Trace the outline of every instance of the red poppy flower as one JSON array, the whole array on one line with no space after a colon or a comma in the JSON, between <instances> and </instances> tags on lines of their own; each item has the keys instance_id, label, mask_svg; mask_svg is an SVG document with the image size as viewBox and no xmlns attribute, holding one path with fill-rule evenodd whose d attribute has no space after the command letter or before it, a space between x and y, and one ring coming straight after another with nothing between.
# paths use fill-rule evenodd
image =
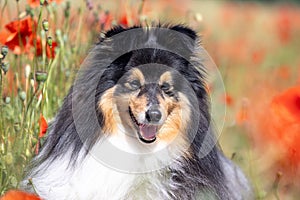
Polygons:
<instances>
[{"instance_id":1,"label":"red poppy flower","mask_svg":"<svg viewBox=\"0 0 300 200\"><path fill-rule=\"evenodd\" d=\"M270 105L269 122L267 125L269 139L272 144L276 146L279 151L278 154L283 156L279 159L279 165L278 167L288 175L295 177L300 178L300 145L299 147L300 139L300 85L289 89L278 95L274 97Z\"/></svg>"},{"instance_id":2,"label":"red poppy flower","mask_svg":"<svg viewBox=\"0 0 300 200\"><path fill-rule=\"evenodd\" d=\"M53 59L54 58L56 54L55 55L55 50L58 45L58 43L54 41L53 40L52 45L51 49L49 45L47 45L46 50L46 55L48 58L52 58Z\"/></svg>"},{"instance_id":3,"label":"red poppy flower","mask_svg":"<svg viewBox=\"0 0 300 200\"><path fill-rule=\"evenodd\" d=\"M43 49L41 39L40 37L31 37L30 40L30 44L34 47L36 45L36 50L35 55L38 56L42 56L43 52ZM53 41L52 43L52 47L51 49L49 45L46 46L46 56L49 58L54 58L56 54L55 53L55 49L58 45L57 42ZM35 43L36 41L36 44Z\"/></svg>"},{"instance_id":4,"label":"red poppy flower","mask_svg":"<svg viewBox=\"0 0 300 200\"><path fill-rule=\"evenodd\" d=\"M231 106L233 103L233 99L229 94L225 94L221 97L223 98L221 99L223 103L227 105L227 106Z\"/></svg>"},{"instance_id":5,"label":"red poppy flower","mask_svg":"<svg viewBox=\"0 0 300 200\"><path fill-rule=\"evenodd\" d=\"M273 98L271 105L272 110L277 117L284 122L290 124L296 123L300 125L300 86L296 87L294 87L287 90L281 94Z\"/></svg>"},{"instance_id":6,"label":"red poppy flower","mask_svg":"<svg viewBox=\"0 0 300 200\"><path fill-rule=\"evenodd\" d=\"M27 17L21 20L17 20L9 23L5 25L6 30L2 31L0 34L0 43L7 46L16 54L20 54L24 52L28 52L30 47L29 38L33 35L35 35L37 24L35 20L34 21L31 17Z\"/></svg>"},{"instance_id":7,"label":"red poppy flower","mask_svg":"<svg viewBox=\"0 0 300 200\"><path fill-rule=\"evenodd\" d=\"M27 2L32 8L40 6L40 0L27 0ZM64 0L47 0L47 3L51 3L54 2L58 3L58 4L62 2Z\"/></svg>"},{"instance_id":8,"label":"red poppy flower","mask_svg":"<svg viewBox=\"0 0 300 200\"><path fill-rule=\"evenodd\" d=\"M40 200L42 199L37 196L33 194L28 193L21 191L15 190L11 190L9 191L5 194L5 195L0 198L0 200Z\"/></svg>"},{"instance_id":9,"label":"red poppy flower","mask_svg":"<svg viewBox=\"0 0 300 200\"><path fill-rule=\"evenodd\" d=\"M300 86L296 86L288 89L285 91L273 97L268 104L260 109L260 113L256 111L257 112L255 116L251 121L254 122L253 127L256 127L255 132L260 134L255 134L255 143L261 148L259 148L267 158L271 161L269 166L273 168L275 172L280 171L283 173L283 182L290 183L300 178L300 145L299 147L300 139Z\"/></svg>"},{"instance_id":10,"label":"red poppy flower","mask_svg":"<svg viewBox=\"0 0 300 200\"><path fill-rule=\"evenodd\" d=\"M249 103L247 99L243 99L242 103L236 115L236 123L239 125L245 124L249 119Z\"/></svg>"},{"instance_id":11,"label":"red poppy flower","mask_svg":"<svg viewBox=\"0 0 300 200\"><path fill-rule=\"evenodd\" d=\"M39 123L40 129L39 136L37 137L41 138L46 134L48 127L47 121L46 120L42 114L41 113Z\"/></svg>"},{"instance_id":12,"label":"red poppy flower","mask_svg":"<svg viewBox=\"0 0 300 200\"><path fill-rule=\"evenodd\" d=\"M24 19L11 22L5 25L6 30L2 31L0 34L0 43L9 47L13 52L13 53L18 55L22 53L30 53L30 49L35 46L35 40L36 42L36 51L35 55L37 56L41 56L42 54L42 45L40 37L37 36L36 33L37 22L30 17L29 17L24 18ZM59 45L54 41L53 40L52 47L51 49L47 44L46 53L46 54L48 58L54 58L55 56L55 48Z\"/></svg>"},{"instance_id":13,"label":"red poppy flower","mask_svg":"<svg viewBox=\"0 0 300 200\"><path fill-rule=\"evenodd\" d=\"M284 9L280 10L280 11L276 21L277 34L279 38L282 43L288 43L290 40L291 39L292 27L293 23L292 25L293 18L291 17L288 9Z\"/></svg>"},{"instance_id":14,"label":"red poppy flower","mask_svg":"<svg viewBox=\"0 0 300 200\"><path fill-rule=\"evenodd\" d=\"M107 30L111 27L113 19L112 14L109 12L102 12L99 17L99 22L100 20L101 27L103 30Z\"/></svg>"},{"instance_id":15,"label":"red poppy flower","mask_svg":"<svg viewBox=\"0 0 300 200\"><path fill-rule=\"evenodd\" d=\"M129 5L123 1L121 1L121 6L120 13L117 19L118 24L119 24L126 27L130 26L136 23L138 23L139 19L138 18L138 7L134 7Z\"/></svg>"}]
</instances>

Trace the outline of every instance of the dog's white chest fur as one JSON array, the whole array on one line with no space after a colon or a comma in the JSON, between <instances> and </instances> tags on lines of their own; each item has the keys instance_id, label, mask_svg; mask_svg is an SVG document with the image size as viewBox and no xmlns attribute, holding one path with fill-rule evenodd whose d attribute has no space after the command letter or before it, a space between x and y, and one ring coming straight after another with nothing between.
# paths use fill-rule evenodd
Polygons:
<instances>
[{"instance_id":1,"label":"dog's white chest fur","mask_svg":"<svg viewBox=\"0 0 300 200\"><path fill-rule=\"evenodd\" d=\"M130 174L119 172L104 165L95 160L92 156L88 155L86 162L76 171L70 180L70 185L74 192L78 192L78 196L73 196L77 199L123 199L127 194L129 190L132 186L136 178L134 174Z\"/></svg>"},{"instance_id":2,"label":"dog's white chest fur","mask_svg":"<svg viewBox=\"0 0 300 200\"><path fill-rule=\"evenodd\" d=\"M38 194L42 197L50 200L54 199L81 200L91 199L100 200L104 200L108 199L112 200L129 199L137 199L158 198L158 191L162 192L161 182L159 174L159 171L148 173L132 173L122 172L105 165L95 156L92 150L91 152L87 154L83 160L78 162L75 167L68 167L70 156L66 154L64 158L56 160L50 164L46 162L49 166L46 170L43 170L43 164L36 169L39 172L31 178ZM122 150L133 151L125 144L123 143ZM114 138L110 138L110 142L118 145L118 141ZM111 157L116 156L110 153ZM103 142L101 146L106 146ZM137 167L140 164L136 163Z\"/></svg>"},{"instance_id":3,"label":"dog's white chest fur","mask_svg":"<svg viewBox=\"0 0 300 200\"><path fill-rule=\"evenodd\" d=\"M42 174L33 178L33 182L38 193L42 198L46 196L48 200L54 199L65 199L67 200L72 199L76 200L97 199L123 199L127 196L128 192L133 185L136 179L136 175L119 172L103 165L90 155L87 156L81 166L77 166L74 170L66 170L67 163L60 161L56 161Z\"/></svg>"}]
</instances>

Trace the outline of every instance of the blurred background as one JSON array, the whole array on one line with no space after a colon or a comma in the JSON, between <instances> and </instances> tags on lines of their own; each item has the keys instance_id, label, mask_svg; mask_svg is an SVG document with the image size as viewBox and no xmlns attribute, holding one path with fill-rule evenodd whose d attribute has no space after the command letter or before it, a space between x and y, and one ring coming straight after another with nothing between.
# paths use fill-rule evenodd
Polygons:
<instances>
[{"instance_id":1,"label":"blurred background","mask_svg":"<svg viewBox=\"0 0 300 200\"><path fill-rule=\"evenodd\" d=\"M17 188L26 167L33 155L37 154L47 132L48 123L53 119L67 92L82 61L103 32L114 25L130 26L136 24L150 24L154 22L183 23L195 29L201 36L203 46L208 52L216 64L223 78L226 92L213 102L227 107L226 116L220 116L226 121L219 140L220 145L225 154L241 167L251 180L257 199L300 199L300 25L300 1L249 1L235 1L127 0L106 1L86 0L71 1L63 0L0 0L0 67L0 196L10 189ZM214 94L214 83L208 85L210 91Z\"/></svg>"}]
</instances>

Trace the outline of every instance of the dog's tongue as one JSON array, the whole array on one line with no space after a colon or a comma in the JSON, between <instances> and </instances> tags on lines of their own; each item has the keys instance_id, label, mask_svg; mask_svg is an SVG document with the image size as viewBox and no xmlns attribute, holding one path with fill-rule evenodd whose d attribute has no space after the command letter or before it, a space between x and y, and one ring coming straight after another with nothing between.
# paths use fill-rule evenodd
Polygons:
<instances>
[{"instance_id":1,"label":"dog's tongue","mask_svg":"<svg viewBox=\"0 0 300 200\"><path fill-rule=\"evenodd\" d=\"M157 130L157 127L156 126L148 125L140 125L140 133L144 139L148 140L152 140L155 139Z\"/></svg>"}]
</instances>

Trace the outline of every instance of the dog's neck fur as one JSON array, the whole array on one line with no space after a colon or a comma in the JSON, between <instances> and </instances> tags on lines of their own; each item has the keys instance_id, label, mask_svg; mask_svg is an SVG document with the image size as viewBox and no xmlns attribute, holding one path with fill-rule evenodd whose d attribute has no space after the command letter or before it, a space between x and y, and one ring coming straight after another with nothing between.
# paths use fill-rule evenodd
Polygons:
<instances>
[{"instance_id":1,"label":"dog's neck fur","mask_svg":"<svg viewBox=\"0 0 300 200\"><path fill-rule=\"evenodd\" d=\"M195 194L202 195L206 195L215 193L214 189L205 186L211 185L209 180L199 174L190 174L187 162L193 163L194 161L182 156L178 158L169 166L161 169L146 173L131 173L121 172L110 167L102 163L91 153L86 153L83 148L77 159L80 161L71 166L68 162L71 158L71 152L53 161L46 160L32 172L32 181L36 191L42 198L53 199L142 199L193 199ZM115 139L107 140L105 140L111 142ZM201 189L207 192L200 192ZM199 176L198 178L194 176Z\"/></svg>"}]
</instances>

